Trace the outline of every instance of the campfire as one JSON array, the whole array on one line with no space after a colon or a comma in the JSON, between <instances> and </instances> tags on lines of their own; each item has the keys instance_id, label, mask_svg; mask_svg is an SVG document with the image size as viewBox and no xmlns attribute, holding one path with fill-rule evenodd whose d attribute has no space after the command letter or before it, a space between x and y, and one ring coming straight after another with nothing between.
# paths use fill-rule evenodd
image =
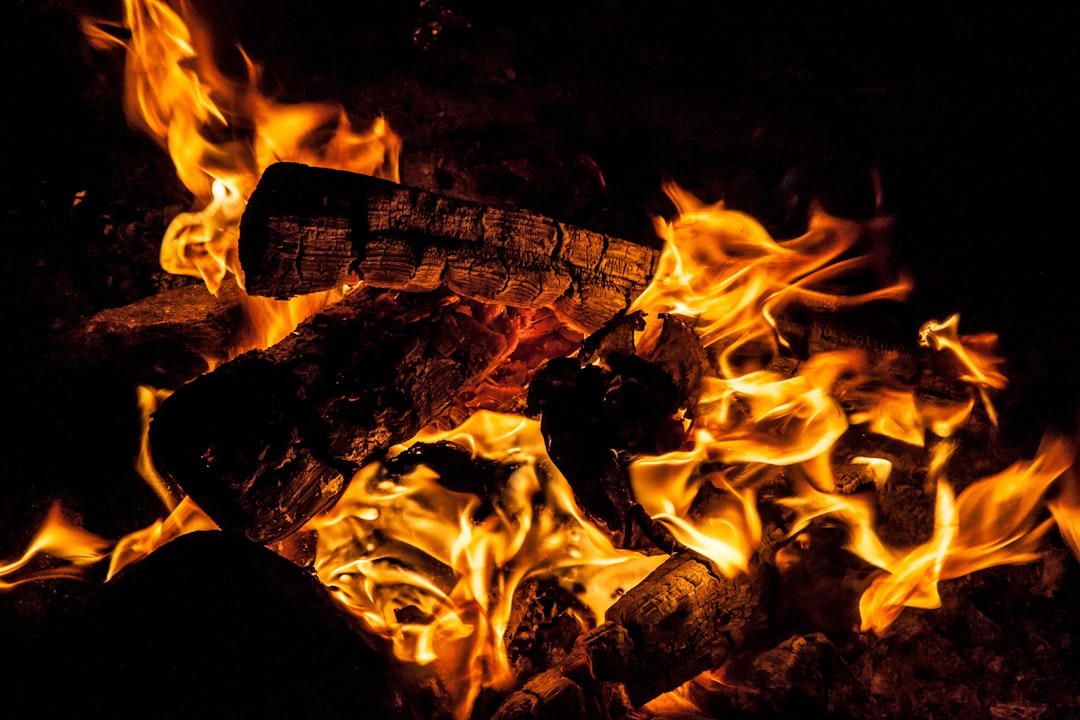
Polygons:
<instances>
[{"instance_id":1,"label":"campfire","mask_svg":"<svg viewBox=\"0 0 1080 720\"><path fill-rule=\"evenodd\" d=\"M339 105L274 98L256 57L237 50L231 72L218 65L222 42L192 8L153 0L125 0L123 21L82 18L86 45L125 57L124 107L129 122L163 148L195 206L168 219L159 260L174 285L58 329L50 361L89 377L113 367L138 395L138 415L129 422L149 525L108 535L81 521L60 496L0 571L0 587L26 623L24 673L63 678L75 691L63 697L14 697L30 714L92 707L107 714L485 718L890 717L925 714L1019 718L1069 717L1080 701L1064 644L1071 637L1080 552L1080 495L1072 439L1060 426L1008 433L1009 354L991 329L969 330L963 312L920 317L908 305L920 279L895 259L887 184L873 167L862 174L871 197L861 206L804 197L773 224L669 181L650 237L587 224L587 213L509 201L481 185L455 186L451 159L403 182L405 133L390 114L359 122ZM424 54L447 33L473 31L463 12L423 2L411 43ZM578 152L573 171L610 193L601 163ZM534 164L506 163L499 171L530 182L544 171ZM70 355L77 344L94 363Z\"/></svg>"}]
</instances>

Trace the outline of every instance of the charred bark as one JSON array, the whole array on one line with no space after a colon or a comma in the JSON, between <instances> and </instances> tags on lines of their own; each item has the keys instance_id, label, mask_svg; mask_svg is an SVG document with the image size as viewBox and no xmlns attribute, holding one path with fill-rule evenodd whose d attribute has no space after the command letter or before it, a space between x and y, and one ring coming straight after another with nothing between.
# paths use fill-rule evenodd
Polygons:
<instances>
[{"instance_id":1,"label":"charred bark","mask_svg":"<svg viewBox=\"0 0 1080 720\"><path fill-rule=\"evenodd\" d=\"M765 572L756 572L735 580L719 577L706 561L691 551L672 556L609 609L606 623L580 637L568 659L510 696L495 716L500 720L559 717L570 707L594 708L587 717L608 717L605 710L613 698L624 694L630 706L637 707L708 669L720 667L730 655L767 626L769 588ZM617 685L620 691L612 693L611 683Z\"/></svg>"},{"instance_id":2,"label":"charred bark","mask_svg":"<svg viewBox=\"0 0 1080 720\"><path fill-rule=\"evenodd\" d=\"M513 348L513 318L495 308L474 306L445 293L401 295L364 289L306 321L295 333L266 351L252 351L185 386L168 398L154 415L150 432L153 456L158 469L187 492L222 528L242 533L262 543L285 536L338 497L353 470L394 443L406 440L437 416L463 390L476 382Z\"/></svg>"},{"instance_id":3,"label":"charred bark","mask_svg":"<svg viewBox=\"0 0 1080 720\"><path fill-rule=\"evenodd\" d=\"M566 224L526 210L495 208L443 196L358 174L280 162L266 170L249 202L241 224L240 256L250 294L283 298L341 286L353 273L372 287L424 292L445 285L455 292L481 301L536 308L549 306L580 327L592 331L629 306L651 280L659 253L654 249Z\"/></svg>"}]
</instances>

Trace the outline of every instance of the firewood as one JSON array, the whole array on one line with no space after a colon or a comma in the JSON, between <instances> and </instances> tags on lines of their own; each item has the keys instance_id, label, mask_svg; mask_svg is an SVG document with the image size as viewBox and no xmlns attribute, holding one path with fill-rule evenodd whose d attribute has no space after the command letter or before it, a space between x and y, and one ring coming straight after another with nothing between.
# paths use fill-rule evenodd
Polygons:
<instances>
[{"instance_id":1,"label":"firewood","mask_svg":"<svg viewBox=\"0 0 1080 720\"><path fill-rule=\"evenodd\" d=\"M122 367L134 383L172 390L206 372L208 363L220 364L243 350L245 316L242 291L234 284L226 284L213 296L201 285L190 285L161 292L122 307L106 309L85 319L75 326L60 333L52 343L48 355L50 365L59 370L96 366Z\"/></svg>"},{"instance_id":2,"label":"firewood","mask_svg":"<svg viewBox=\"0 0 1080 720\"><path fill-rule=\"evenodd\" d=\"M267 169L250 199L241 224L240 256L248 293L283 298L340 286L354 273L370 286L424 292L444 284L456 293L483 301L535 308L549 306L583 329L593 330L628 307L652 278L659 252L652 248L568 225L526 210L495 208L440 195L362 175L283 162Z\"/></svg>"},{"instance_id":3,"label":"firewood","mask_svg":"<svg viewBox=\"0 0 1080 720\"><path fill-rule=\"evenodd\" d=\"M633 640L634 652L623 677L599 678L623 681L633 704L639 705L666 691L670 690L706 669L719 667L733 650L746 642L747 638L764 628L767 622L764 575L758 572L735 580L718 575L708 562L692 553L686 552L674 555L614 604L607 613L608 621L625 627Z\"/></svg>"},{"instance_id":4,"label":"firewood","mask_svg":"<svg viewBox=\"0 0 1080 720\"><path fill-rule=\"evenodd\" d=\"M736 580L720 577L703 558L688 550L672 556L607 610L607 622L580 637L571 656L547 673L543 681L530 682L506 700L495 717L504 720L558 717L567 696L587 707L599 706L607 682L622 686L631 706L637 707L709 669L716 668L767 626L769 597L767 573L756 570ZM602 710L588 717L606 717Z\"/></svg>"},{"instance_id":5,"label":"firewood","mask_svg":"<svg viewBox=\"0 0 1080 720\"><path fill-rule=\"evenodd\" d=\"M495 308L475 306L445 293L399 295L364 288L303 323L296 332L268 350L249 352L184 386L166 400L153 417L150 430L152 454L158 469L186 492L224 529L241 532L256 541L265 542L284 537L337 498L354 470L392 444L406 440L431 421L465 388L473 384L513 349L513 318Z\"/></svg>"}]
</instances>

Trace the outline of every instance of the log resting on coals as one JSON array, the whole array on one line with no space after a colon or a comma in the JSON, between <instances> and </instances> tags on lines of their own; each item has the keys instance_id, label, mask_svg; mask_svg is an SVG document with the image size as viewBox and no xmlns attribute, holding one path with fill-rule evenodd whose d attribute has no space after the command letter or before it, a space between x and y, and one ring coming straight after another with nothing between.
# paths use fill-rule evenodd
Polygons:
<instances>
[{"instance_id":1,"label":"log resting on coals","mask_svg":"<svg viewBox=\"0 0 1080 720\"><path fill-rule=\"evenodd\" d=\"M572 652L562 664L534 678L505 701L495 716L496 720L557 717L604 718L607 714L597 707L605 682L623 685L629 702L635 708L705 671L722 665L726 659L767 626L770 594L768 574L760 563L748 574L734 580L718 575L704 558L688 550L675 554L616 602L607 612L607 621L579 638Z\"/></svg>"},{"instance_id":2,"label":"log resting on coals","mask_svg":"<svg viewBox=\"0 0 1080 720\"><path fill-rule=\"evenodd\" d=\"M495 208L440 195L359 174L281 162L267 169L250 199L241 223L239 253L249 294L282 298L339 287L356 274L369 286L410 291L428 291L444 284L454 292L482 301L535 308L549 306L581 328L590 332L629 307L652 278L659 252L652 248L568 225L526 210Z\"/></svg>"},{"instance_id":3,"label":"log resting on coals","mask_svg":"<svg viewBox=\"0 0 1080 720\"><path fill-rule=\"evenodd\" d=\"M296 332L268 350L249 352L180 388L155 411L150 428L152 453L157 469L178 485L224 529L239 532L260 543L287 536L338 497L354 469L395 443L406 440L436 418L458 394L484 376L515 347L515 320L503 309L469 303L445 292L399 294L362 288L301 325Z\"/></svg>"}]
</instances>

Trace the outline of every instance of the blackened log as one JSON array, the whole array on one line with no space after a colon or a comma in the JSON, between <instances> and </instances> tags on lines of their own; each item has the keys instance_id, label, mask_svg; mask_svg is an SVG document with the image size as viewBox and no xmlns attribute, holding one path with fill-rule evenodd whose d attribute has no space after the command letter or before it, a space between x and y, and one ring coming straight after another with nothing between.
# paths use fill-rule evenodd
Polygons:
<instances>
[{"instance_id":1,"label":"blackened log","mask_svg":"<svg viewBox=\"0 0 1080 720\"><path fill-rule=\"evenodd\" d=\"M339 287L354 274L373 287L415 291L429 291L444 284L455 292L481 301L536 308L549 306L580 327L591 331L627 308L651 280L659 253L656 249L579 228L525 210L496 208L451 198L359 174L281 162L267 169L250 199L241 223L239 253L250 294L282 298Z\"/></svg>"},{"instance_id":2,"label":"blackened log","mask_svg":"<svg viewBox=\"0 0 1080 720\"><path fill-rule=\"evenodd\" d=\"M152 454L159 471L179 485L224 529L241 532L258 542L283 538L337 498L355 469L393 444L407 439L435 418L465 388L475 383L513 348L513 319L491 307L475 306L444 293L399 295L365 288L304 322L296 332L268 350L249 352L176 391L153 416L150 431Z\"/></svg>"},{"instance_id":3,"label":"blackened log","mask_svg":"<svg viewBox=\"0 0 1080 720\"><path fill-rule=\"evenodd\" d=\"M247 324L243 292L233 283L222 285L217 295L210 294L203 285L191 285L164 291L122 307L107 309L85 319L76 326L60 334L51 344L48 355L49 365L60 370L107 365L125 372L132 382L164 389L174 389L205 372L209 363L220 364L246 349L244 330Z\"/></svg>"}]
</instances>

